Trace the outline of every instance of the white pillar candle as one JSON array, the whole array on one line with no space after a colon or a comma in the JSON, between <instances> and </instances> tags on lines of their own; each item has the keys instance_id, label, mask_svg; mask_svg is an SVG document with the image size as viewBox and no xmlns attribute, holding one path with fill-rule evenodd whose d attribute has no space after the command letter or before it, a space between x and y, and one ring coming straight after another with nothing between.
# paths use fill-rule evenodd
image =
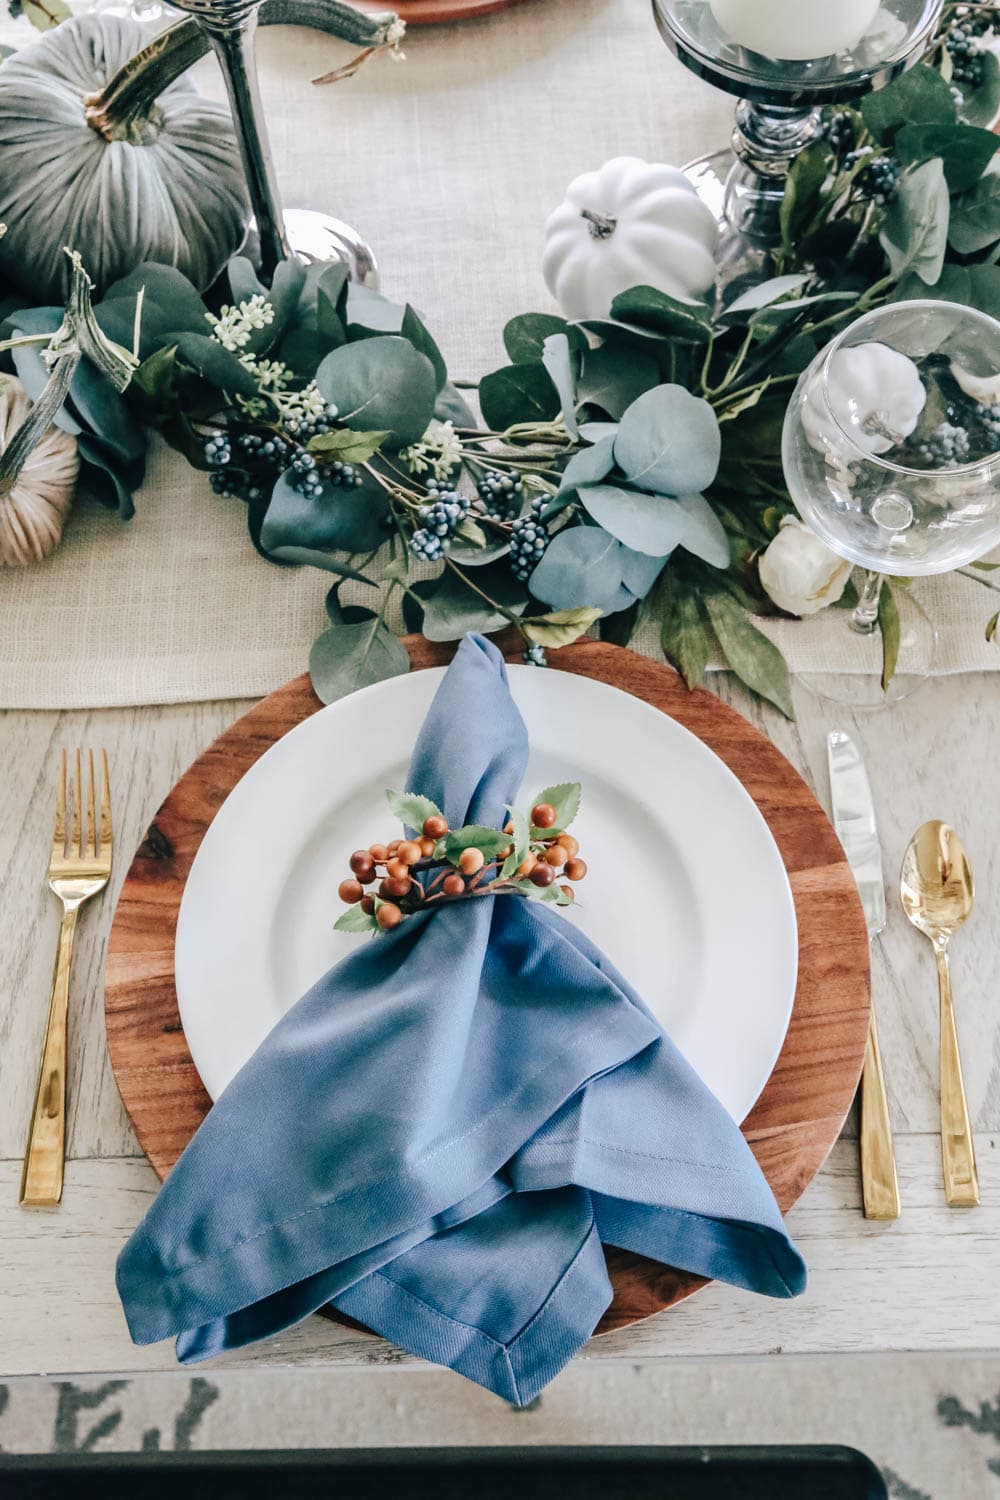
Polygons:
<instances>
[{"instance_id":1,"label":"white pillar candle","mask_svg":"<svg viewBox=\"0 0 1000 1500\"><path fill-rule=\"evenodd\" d=\"M855 47L872 24L880 8L880 0L710 0L712 12L721 28L735 41L767 57L783 60L812 60Z\"/></svg>"}]
</instances>

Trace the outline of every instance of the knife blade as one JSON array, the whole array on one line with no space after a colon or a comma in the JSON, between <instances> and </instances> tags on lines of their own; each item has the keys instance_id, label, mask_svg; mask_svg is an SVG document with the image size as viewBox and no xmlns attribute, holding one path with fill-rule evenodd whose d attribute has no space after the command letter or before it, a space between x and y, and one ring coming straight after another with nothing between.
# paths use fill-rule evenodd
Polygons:
<instances>
[{"instance_id":1,"label":"knife blade","mask_svg":"<svg viewBox=\"0 0 1000 1500\"><path fill-rule=\"evenodd\" d=\"M856 744L845 732L837 730L828 735L828 757L834 824L861 896L870 942L886 927L886 895L875 808L867 773ZM861 1084L861 1116L860 1147L864 1213L868 1219L889 1220L900 1218L901 1206L889 1108L874 1008L871 1012Z\"/></svg>"},{"instance_id":2,"label":"knife blade","mask_svg":"<svg viewBox=\"0 0 1000 1500\"><path fill-rule=\"evenodd\" d=\"M883 868L874 803L866 770L856 745L847 733L837 730L828 735L828 757L834 826L845 851L859 891L871 940L886 927L886 900Z\"/></svg>"}]
</instances>

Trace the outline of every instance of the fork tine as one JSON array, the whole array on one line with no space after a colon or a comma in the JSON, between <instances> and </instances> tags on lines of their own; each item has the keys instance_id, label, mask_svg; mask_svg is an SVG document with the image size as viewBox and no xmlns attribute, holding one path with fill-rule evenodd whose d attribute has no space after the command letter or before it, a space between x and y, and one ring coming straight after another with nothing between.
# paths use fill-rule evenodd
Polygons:
<instances>
[{"instance_id":1,"label":"fork tine","mask_svg":"<svg viewBox=\"0 0 1000 1500\"><path fill-rule=\"evenodd\" d=\"M91 748L88 752L88 781L86 843L87 850L96 859L99 848L99 827L96 816L95 799L95 772L93 751Z\"/></svg>"},{"instance_id":2,"label":"fork tine","mask_svg":"<svg viewBox=\"0 0 1000 1500\"><path fill-rule=\"evenodd\" d=\"M101 829L101 844L106 853L110 853L112 842L112 820L107 751L102 749L101 753L102 763Z\"/></svg>"},{"instance_id":3,"label":"fork tine","mask_svg":"<svg viewBox=\"0 0 1000 1500\"><path fill-rule=\"evenodd\" d=\"M75 777L73 785L73 813L71 854L83 854L83 834L81 830L81 811L83 796L81 753L79 747L76 752L76 758Z\"/></svg>"},{"instance_id":4,"label":"fork tine","mask_svg":"<svg viewBox=\"0 0 1000 1500\"><path fill-rule=\"evenodd\" d=\"M67 758L67 753L65 749L61 752L61 767L57 793L57 798L54 833L53 838L53 856L63 856L65 852L66 832L65 816L66 812Z\"/></svg>"}]
</instances>

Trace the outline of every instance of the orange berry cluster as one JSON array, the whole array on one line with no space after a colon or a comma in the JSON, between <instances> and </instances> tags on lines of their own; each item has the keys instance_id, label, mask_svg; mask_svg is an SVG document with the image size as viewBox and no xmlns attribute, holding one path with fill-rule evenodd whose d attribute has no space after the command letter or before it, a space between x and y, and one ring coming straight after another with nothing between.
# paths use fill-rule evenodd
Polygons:
<instances>
[{"instance_id":1,"label":"orange berry cluster","mask_svg":"<svg viewBox=\"0 0 1000 1500\"><path fill-rule=\"evenodd\" d=\"M532 838L526 855L512 875L483 884L486 875L498 873L515 848L512 843L490 857L481 847L466 846L454 857L445 856L445 842L450 832L447 820L438 814L424 820L419 838L397 839L353 852L349 862L351 875L339 884L339 899L351 906L357 906L384 931L395 929L407 916L434 903L487 894L524 892L527 882L541 891L553 885L561 874L566 882L580 882L587 874L587 864L579 856L579 842L567 832L546 833L557 821L557 810L548 803L539 803L531 810ZM573 884L565 883L559 887L563 901L574 900ZM508 824L503 833L513 835L513 824Z\"/></svg>"}]
</instances>

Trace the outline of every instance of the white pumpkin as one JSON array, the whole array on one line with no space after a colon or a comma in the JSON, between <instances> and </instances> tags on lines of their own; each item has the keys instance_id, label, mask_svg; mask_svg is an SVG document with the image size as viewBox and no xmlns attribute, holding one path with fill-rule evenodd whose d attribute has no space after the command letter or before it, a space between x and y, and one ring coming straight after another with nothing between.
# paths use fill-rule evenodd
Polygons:
<instances>
[{"instance_id":1,"label":"white pumpkin","mask_svg":"<svg viewBox=\"0 0 1000 1500\"><path fill-rule=\"evenodd\" d=\"M74 498L78 471L77 439L53 426L44 431L28 456L9 489L0 494L0 567L22 566L45 559L54 551L60 540L64 524ZM31 405L23 386L14 377L0 377L0 452L5 450L30 413Z\"/></svg>"},{"instance_id":2,"label":"white pumpkin","mask_svg":"<svg viewBox=\"0 0 1000 1500\"><path fill-rule=\"evenodd\" d=\"M884 454L910 436L917 426L927 400L927 392L913 359L882 343L874 341L836 350L827 365L821 360L805 384L801 418L809 442L817 451L837 457L843 456L844 442L842 434L846 432L858 449L871 455Z\"/></svg>"},{"instance_id":3,"label":"white pumpkin","mask_svg":"<svg viewBox=\"0 0 1000 1500\"><path fill-rule=\"evenodd\" d=\"M230 113L225 106L202 99L183 76L163 86L170 69L150 69L144 80L150 94L96 120L85 113L87 105L142 47L147 38L136 22L107 14L85 14L66 21L5 61L0 69L0 218L9 230L0 243L0 268L40 302L63 302L72 273L64 246L80 251L98 297L108 285L147 260L178 267L200 290L208 286L243 242L248 212L245 181Z\"/></svg>"},{"instance_id":4,"label":"white pumpkin","mask_svg":"<svg viewBox=\"0 0 1000 1500\"><path fill-rule=\"evenodd\" d=\"M545 282L568 319L606 318L616 296L632 287L646 284L682 301L695 301L709 291L715 282L718 227L714 216L682 173L672 166L648 163L635 157L620 157L572 181L562 205L548 218L543 266Z\"/></svg>"}]
</instances>

